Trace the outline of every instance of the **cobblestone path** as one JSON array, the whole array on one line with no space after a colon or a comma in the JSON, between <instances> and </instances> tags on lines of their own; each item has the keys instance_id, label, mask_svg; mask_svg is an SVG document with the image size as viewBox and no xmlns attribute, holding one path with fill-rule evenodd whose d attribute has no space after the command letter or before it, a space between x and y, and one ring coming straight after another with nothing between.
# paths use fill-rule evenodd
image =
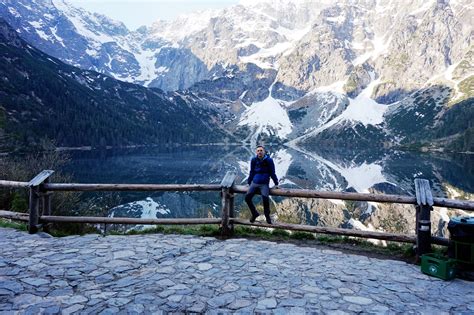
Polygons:
<instances>
[{"instance_id":1,"label":"cobblestone path","mask_svg":"<svg viewBox=\"0 0 474 315\"><path fill-rule=\"evenodd\" d=\"M376 259L334 251L272 242L237 239L222 241L210 238L176 235L102 236L94 235L53 238L41 233L34 235L11 229L0 228L0 314L72 314L151 314L191 312L216 314L237 313L300 314L309 313L338 314L371 313L379 314L408 313L437 314L450 313L474 314L474 283L461 280L445 281L423 275L417 266L398 261Z\"/></svg>"}]
</instances>

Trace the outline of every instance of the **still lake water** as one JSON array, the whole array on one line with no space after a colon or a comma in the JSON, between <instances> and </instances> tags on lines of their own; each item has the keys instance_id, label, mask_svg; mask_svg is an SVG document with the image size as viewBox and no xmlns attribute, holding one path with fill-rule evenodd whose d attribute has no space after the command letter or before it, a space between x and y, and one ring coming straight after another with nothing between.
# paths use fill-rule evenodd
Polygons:
<instances>
[{"instance_id":1,"label":"still lake water","mask_svg":"<svg viewBox=\"0 0 474 315\"><path fill-rule=\"evenodd\" d=\"M393 194L414 195L414 178L424 178L429 180L435 197L450 197L453 192L461 192L474 193L474 156L461 154L455 155L393 151L366 151L333 150L301 151L282 146L267 148L275 162L277 175L282 187L320 190L325 191L351 191L366 192L373 191ZM249 169L249 161L253 154L253 149L238 146L181 146L95 151L71 151L72 161L64 168L65 172L72 174L74 181L80 183L119 183L200 184L219 183L227 171L232 170L238 172L237 183L244 183ZM219 192L166 193L162 192L120 192L121 204L112 210L111 215L118 216L145 217L198 217L219 216L220 201ZM240 194L236 201L237 212L246 209Z\"/></svg>"}]
</instances>

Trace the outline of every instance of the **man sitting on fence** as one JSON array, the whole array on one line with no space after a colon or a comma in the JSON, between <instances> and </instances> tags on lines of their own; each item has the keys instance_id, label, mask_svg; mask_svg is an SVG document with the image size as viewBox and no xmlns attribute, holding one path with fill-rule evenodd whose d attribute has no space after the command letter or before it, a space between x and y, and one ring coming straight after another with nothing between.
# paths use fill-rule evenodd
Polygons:
<instances>
[{"instance_id":1,"label":"man sitting on fence","mask_svg":"<svg viewBox=\"0 0 474 315\"><path fill-rule=\"evenodd\" d=\"M264 146L257 146L256 151L256 156L252 158L248 182L249 188L245 198L245 200L251 212L250 222L253 223L258 216L260 215L253 204L252 200L258 189L262 196L265 217L268 224L272 224L270 216L269 193L269 188L270 176L278 190L278 179L275 173L275 168L273 160L267 155Z\"/></svg>"}]
</instances>

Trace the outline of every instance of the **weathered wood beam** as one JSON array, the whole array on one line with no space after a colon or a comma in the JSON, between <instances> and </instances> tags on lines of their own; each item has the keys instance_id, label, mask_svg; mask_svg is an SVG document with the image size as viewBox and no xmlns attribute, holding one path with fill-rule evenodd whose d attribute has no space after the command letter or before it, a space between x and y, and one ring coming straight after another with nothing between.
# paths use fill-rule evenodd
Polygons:
<instances>
[{"instance_id":1,"label":"weathered wood beam","mask_svg":"<svg viewBox=\"0 0 474 315\"><path fill-rule=\"evenodd\" d=\"M155 225L182 225L205 224L217 224L221 223L221 218L197 218L163 219L151 219L111 217L84 217L62 216L40 216L40 222L47 223L61 222L74 223L86 223L97 224L101 223L110 224L132 224Z\"/></svg>"},{"instance_id":2,"label":"weathered wood beam","mask_svg":"<svg viewBox=\"0 0 474 315\"><path fill-rule=\"evenodd\" d=\"M424 254L431 253L431 227L430 214L433 209L433 200L430 187L428 180L418 178L414 180L417 204L416 219L417 224L416 227L416 233L417 237L416 246L417 256L420 257Z\"/></svg>"},{"instance_id":3,"label":"weathered wood beam","mask_svg":"<svg viewBox=\"0 0 474 315\"><path fill-rule=\"evenodd\" d=\"M52 170L43 170L31 180L28 184L30 189L29 196L29 216L28 230L30 234L37 233L39 224L40 206L44 204L43 197L44 199L44 193L42 196L40 193L45 191L44 186L45 182L49 182L49 177L55 172ZM40 204L40 197L42 201Z\"/></svg>"},{"instance_id":4,"label":"weathered wood beam","mask_svg":"<svg viewBox=\"0 0 474 315\"><path fill-rule=\"evenodd\" d=\"M0 187L11 188L25 188L29 187L29 183L28 182L10 181L4 180L0 180Z\"/></svg>"},{"instance_id":5,"label":"weathered wood beam","mask_svg":"<svg viewBox=\"0 0 474 315\"><path fill-rule=\"evenodd\" d=\"M415 191L417 203L419 206L424 205L433 206L434 202L429 183L429 181L425 179L423 179L418 178L414 180L415 186Z\"/></svg>"},{"instance_id":6,"label":"weathered wood beam","mask_svg":"<svg viewBox=\"0 0 474 315\"><path fill-rule=\"evenodd\" d=\"M466 210L470 211L474 211L474 201L468 200L457 200L445 198L433 198L433 206L444 207L458 209Z\"/></svg>"},{"instance_id":7,"label":"weathered wood beam","mask_svg":"<svg viewBox=\"0 0 474 315\"><path fill-rule=\"evenodd\" d=\"M277 189L272 188L270 191L270 195L279 196L308 198L333 199L342 200L365 201L369 201L385 203L417 204L416 197L412 196L393 195L385 194L358 193L344 192L336 192L320 191L300 189L287 189L283 188ZM433 198L433 202L434 206L438 206L452 208L474 211L474 201L462 200L456 200L444 198ZM238 185L234 185L231 190L236 193L246 193L248 189L248 186Z\"/></svg>"},{"instance_id":8,"label":"weathered wood beam","mask_svg":"<svg viewBox=\"0 0 474 315\"><path fill-rule=\"evenodd\" d=\"M39 187L37 186L32 186L30 187L29 196L29 213L28 232L31 234L38 232L37 225L38 227L39 221L39 208L40 204L39 199Z\"/></svg>"},{"instance_id":9,"label":"weathered wood beam","mask_svg":"<svg viewBox=\"0 0 474 315\"><path fill-rule=\"evenodd\" d=\"M320 191L301 189L292 189L278 188L280 189L270 188L270 194L276 196L296 197L311 198L331 199L363 201L391 202L395 203L414 204L416 203L416 198L411 196L391 195L377 194L361 193L339 192ZM232 190L238 193L246 193L248 189L248 186L239 185L235 185Z\"/></svg>"},{"instance_id":10,"label":"weathered wood beam","mask_svg":"<svg viewBox=\"0 0 474 315\"><path fill-rule=\"evenodd\" d=\"M152 191L219 191L221 186L216 184L167 185L156 184L79 184L69 183L61 184L57 183L51 184L43 184L44 189L50 191ZM370 201L386 203L417 204L416 197L412 196L391 195L343 192L331 192L297 189L287 189L282 188L278 189L270 189L270 195L278 196L312 198L364 201ZM456 200L444 198L433 198L433 205L435 206L474 211L474 201L468 200ZM28 187L28 183L24 182L8 181L0 180L0 187L23 188ZM239 185L233 185L231 191L237 193L247 193L248 186Z\"/></svg>"},{"instance_id":11,"label":"weathered wood beam","mask_svg":"<svg viewBox=\"0 0 474 315\"><path fill-rule=\"evenodd\" d=\"M432 236L431 239L431 243L433 244L445 246L449 246L450 242L450 240L449 239L440 237Z\"/></svg>"},{"instance_id":12,"label":"weathered wood beam","mask_svg":"<svg viewBox=\"0 0 474 315\"><path fill-rule=\"evenodd\" d=\"M234 211L233 206L234 208L234 194L229 191L234 184L236 176L236 173L232 171L228 171L221 182L221 205L222 203L221 212L222 221L221 224L221 235L225 237L231 236L233 232L233 224L229 221L233 216Z\"/></svg>"},{"instance_id":13,"label":"weathered wood beam","mask_svg":"<svg viewBox=\"0 0 474 315\"><path fill-rule=\"evenodd\" d=\"M90 184L68 183L50 183L44 185L44 188L49 191L220 191L222 187L218 184Z\"/></svg>"},{"instance_id":14,"label":"weathered wood beam","mask_svg":"<svg viewBox=\"0 0 474 315\"><path fill-rule=\"evenodd\" d=\"M44 170L41 172L32 179L27 185L31 187L38 186L44 183L54 172L53 170Z\"/></svg>"},{"instance_id":15,"label":"weathered wood beam","mask_svg":"<svg viewBox=\"0 0 474 315\"><path fill-rule=\"evenodd\" d=\"M236 173L232 171L228 171L225 175L222 181L221 182L221 187L224 188L231 188L234 183L236 177Z\"/></svg>"},{"instance_id":16,"label":"weathered wood beam","mask_svg":"<svg viewBox=\"0 0 474 315\"><path fill-rule=\"evenodd\" d=\"M51 200L51 196L54 192L49 192L44 189L44 184L50 183L49 182L50 178L49 177L44 180L43 184L39 186L40 188L41 197L42 215L48 216L51 215L52 204ZM50 230L50 225L45 223L42 227L43 231L48 233Z\"/></svg>"},{"instance_id":17,"label":"weathered wood beam","mask_svg":"<svg viewBox=\"0 0 474 315\"><path fill-rule=\"evenodd\" d=\"M0 218L2 218L14 220L27 222L29 221L29 217L28 213L22 213L4 210L0 210Z\"/></svg>"},{"instance_id":18,"label":"weathered wood beam","mask_svg":"<svg viewBox=\"0 0 474 315\"><path fill-rule=\"evenodd\" d=\"M291 224L283 223L268 224L264 223L251 223L247 220L237 219L231 219L235 224L274 228L289 230L303 231L307 232L337 235L350 236L376 239L408 243L416 243L416 235L409 235L390 233L370 231L362 231L358 230L329 227L312 226Z\"/></svg>"}]
</instances>

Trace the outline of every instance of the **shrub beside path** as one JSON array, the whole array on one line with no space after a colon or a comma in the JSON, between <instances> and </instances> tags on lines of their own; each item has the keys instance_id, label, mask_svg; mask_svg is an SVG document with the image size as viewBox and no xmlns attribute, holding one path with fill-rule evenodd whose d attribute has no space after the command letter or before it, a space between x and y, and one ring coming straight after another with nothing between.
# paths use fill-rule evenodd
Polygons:
<instances>
[{"instance_id":1,"label":"shrub beside path","mask_svg":"<svg viewBox=\"0 0 474 315\"><path fill-rule=\"evenodd\" d=\"M444 281L422 274L418 266L395 260L385 260L350 254L332 250L298 246L290 244L242 239L218 240L214 238L183 235L162 235L106 236L92 235L55 238L43 233L32 235L14 229L0 228L0 314L72 314L128 314L180 312L211 313L241 313L302 314L307 313L342 314L364 313L385 314L399 313L446 314L474 314L474 283L462 280Z\"/></svg>"}]
</instances>

